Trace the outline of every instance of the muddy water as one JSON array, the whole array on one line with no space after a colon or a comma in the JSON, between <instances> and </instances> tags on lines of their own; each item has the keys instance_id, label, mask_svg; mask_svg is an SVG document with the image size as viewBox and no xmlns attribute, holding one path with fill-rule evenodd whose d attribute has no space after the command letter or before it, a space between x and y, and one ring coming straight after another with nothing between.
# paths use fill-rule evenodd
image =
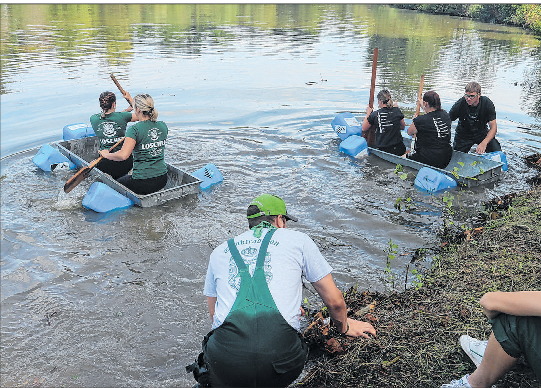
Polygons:
<instances>
[{"instance_id":1,"label":"muddy water","mask_svg":"<svg viewBox=\"0 0 541 388\"><path fill-rule=\"evenodd\" d=\"M289 226L310 234L332 265L338 285L383 290L389 284L383 280L389 242L398 245L398 257L391 262L398 288L403 287L405 269L415 248L429 245L442 221L445 194L426 195L413 188L414 171L404 180L395 174L395 166L372 155L356 161L341 153L330 123L338 112L352 111L361 117L368 99L372 49L379 47L377 88L390 87L409 118L412 114L420 75L426 73L425 86L440 92L446 110L462 94L464 79L477 78L498 109L499 138L509 161L509 170L498 182L470 190L453 190L453 218L467 220L484 200L528 187L524 179L532 174L521 158L541 149L541 133L537 107L541 99L533 84L539 80L539 42L519 29L475 23L454 18L402 12L388 7L325 5L277 6L107 5L2 5L2 68L1 295L2 351L1 386L138 387L187 387L194 384L183 368L196 357L202 337L211 327L202 290L208 256L215 246L246 229L245 207L260 192L273 192L283 197L300 222ZM102 215L82 208L81 202L93 179L86 180L67 196L61 190L74 171L42 172L30 161L41 144L62 139L62 126L85 121L98 110L97 97L103 90L115 90L108 76L112 71L130 93L149 92L154 98L161 118L171 128L166 161L190 173L211 162L224 174L224 182L211 190L151 208L131 208ZM398 210L394 205L409 198L412 206ZM309 289L305 294L316 304ZM431 58L429 65L419 58Z\"/></svg>"}]
</instances>

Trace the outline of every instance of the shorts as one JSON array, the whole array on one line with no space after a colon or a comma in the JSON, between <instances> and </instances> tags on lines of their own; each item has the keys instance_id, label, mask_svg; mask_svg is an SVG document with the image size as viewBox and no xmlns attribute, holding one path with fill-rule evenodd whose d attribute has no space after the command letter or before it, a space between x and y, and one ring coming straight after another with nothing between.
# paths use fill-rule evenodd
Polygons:
<instances>
[{"instance_id":1,"label":"shorts","mask_svg":"<svg viewBox=\"0 0 541 388\"><path fill-rule=\"evenodd\" d=\"M468 153L474 144L478 144L484 140L486 136L486 134L477 137L471 138L465 136L461 136L457 133L455 136L453 144L453 149L461 152ZM499 141L494 137L487 145L485 153L488 153L497 151L501 151L501 147Z\"/></svg>"},{"instance_id":2,"label":"shorts","mask_svg":"<svg viewBox=\"0 0 541 388\"><path fill-rule=\"evenodd\" d=\"M406 151L406 147L403 142L401 142L392 146L384 147L378 147L379 150L389 153L399 156L405 155Z\"/></svg>"},{"instance_id":3,"label":"shorts","mask_svg":"<svg viewBox=\"0 0 541 388\"><path fill-rule=\"evenodd\" d=\"M541 317L529 316L514 316L501 313L491 321L494 335L506 353L511 357L518 358L523 354L535 373L538 379L541 379Z\"/></svg>"},{"instance_id":4,"label":"shorts","mask_svg":"<svg viewBox=\"0 0 541 388\"><path fill-rule=\"evenodd\" d=\"M422 148L414 151L416 152L407 153L406 158L412 160L438 168L445 169L448 165L452 158L453 149L449 146L448 148L440 149L432 149Z\"/></svg>"},{"instance_id":5,"label":"shorts","mask_svg":"<svg viewBox=\"0 0 541 388\"><path fill-rule=\"evenodd\" d=\"M143 179L133 179L132 175L125 175L116 180L120 183L137 194L144 195L150 194L156 192L160 190L166 186L168 177L167 173L160 176L151 178Z\"/></svg>"}]
</instances>

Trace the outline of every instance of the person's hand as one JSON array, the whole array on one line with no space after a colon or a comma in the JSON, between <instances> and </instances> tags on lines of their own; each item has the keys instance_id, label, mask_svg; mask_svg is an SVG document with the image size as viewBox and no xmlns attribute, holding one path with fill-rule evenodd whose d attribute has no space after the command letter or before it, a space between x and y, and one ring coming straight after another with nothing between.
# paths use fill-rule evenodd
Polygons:
<instances>
[{"instance_id":1,"label":"person's hand","mask_svg":"<svg viewBox=\"0 0 541 388\"><path fill-rule=\"evenodd\" d=\"M485 153L487 144L483 140L476 148L476 152L477 154L481 154Z\"/></svg>"},{"instance_id":2,"label":"person's hand","mask_svg":"<svg viewBox=\"0 0 541 388\"><path fill-rule=\"evenodd\" d=\"M366 113L367 111L367 116L368 116L373 112L373 108L369 106L367 106Z\"/></svg>"},{"instance_id":3,"label":"person's hand","mask_svg":"<svg viewBox=\"0 0 541 388\"><path fill-rule=\"evenodd\" d=\"M376 331L370 323L356 320L354 319L348 318L347 321L349 325L349 329L346 334L347 336L356 337L360 337L369 338L369 334L376 336Z\"/></svg>"},{"instance_id":4,"label":"person's hand","mask_svg":"<svg viewBox=\"0 0 541 388\"><path fill-rule=\"evenodd\" d=\"M105 158L106 160L107 158L108 153L109 155L109 150L99 150L98 152L100 155L101 156Z\"/></svg>"}]
</instances>

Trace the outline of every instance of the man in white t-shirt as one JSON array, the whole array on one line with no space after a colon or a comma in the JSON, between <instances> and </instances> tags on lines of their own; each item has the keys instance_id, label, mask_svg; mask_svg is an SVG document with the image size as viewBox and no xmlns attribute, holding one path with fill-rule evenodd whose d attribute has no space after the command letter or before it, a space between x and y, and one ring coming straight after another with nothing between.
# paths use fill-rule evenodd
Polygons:
<instances>
[{"instance_id":1,"label":"man in white t-shirt","mask_svg":"<svg viewBox=\"0 0 541 388\"><path fill-rule=\"evenodd\" d=\"M211 254L206 277L204 289L212 322L212 330L203 340L203 350L197 362L186 369L192 371L200 386L241 387L286 387L300 375L307 357L308 350L299 333L302 295L302 277L311 282L327 306L332 322L339 333L353 337L376 335L375 330L371 324L347 318L346 307L342 292L337 288L333 280L330 267L311 238L304 233L287 229L287 221L298 221L295 217L288 214L283 200L276 195L264 194L251 201L247 213L250 230L218 246Z\"/></svg>"}]
</instances>

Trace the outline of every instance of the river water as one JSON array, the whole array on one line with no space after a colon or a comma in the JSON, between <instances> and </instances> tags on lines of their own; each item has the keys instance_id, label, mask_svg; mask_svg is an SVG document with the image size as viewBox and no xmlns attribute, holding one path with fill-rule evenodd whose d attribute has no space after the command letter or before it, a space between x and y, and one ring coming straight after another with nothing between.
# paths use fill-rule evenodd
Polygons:
<instances>
[{"instance_id":1,"label":"river water","mask_svg":"<svg viewBox=\"0 0 541 388\"><path fill-rule=\"evenodd\" d=\"M541 150L541 76L539 40L521 29L480 23L447 16L425 15L377 5L305 4L210 5L2 4L1 11L1 227L1 386L86 387L190 387L194 382L183 367L194 360L210 324L202 288L209 254L218 244L246 229L245 208L252 198L263 192L278 193L301 222L289 226L310 234L333 267L337 283L342 290L357 283L360 289L384 290L390 285L384 279L389 241L397 245L398 256L390 263L400 288L414 249L430 245L440 227L448 194L426 195L413 188L415 172L409 170L405 180L395 174L395 166L372 155L357 161L338 151L339 140L329 124L338 112L351 111L361 118L368 102L373 49L379 48L376 89L389 88L411 123L420 77L425 74L425 90L437 90L447 111L463 93L465 82L477 80L497 107L499 136L510 167L498 182L472 189L455 189L451 217L467 220L485 199L529 188L524 179L534 174L523 163L523 157ZM103 90L117 91L109 76L112 72L132 96L143 91L154 97L158 112L171 129L165 159L188 173L213 162L224 175L224 182L207 191L151 208L131 208L102 215L83 208L80 204L93 179L87 179L67 196L61 190L74 171L42 172L30 161L42 144L61 140L64 125L83 122L99 111L98 96ZM397 209L395 203L408 199L412 207ZM119 97L119 109L127 107ZM308 288L306 295L316 303Z\"/></svg>"}]
</instances>

